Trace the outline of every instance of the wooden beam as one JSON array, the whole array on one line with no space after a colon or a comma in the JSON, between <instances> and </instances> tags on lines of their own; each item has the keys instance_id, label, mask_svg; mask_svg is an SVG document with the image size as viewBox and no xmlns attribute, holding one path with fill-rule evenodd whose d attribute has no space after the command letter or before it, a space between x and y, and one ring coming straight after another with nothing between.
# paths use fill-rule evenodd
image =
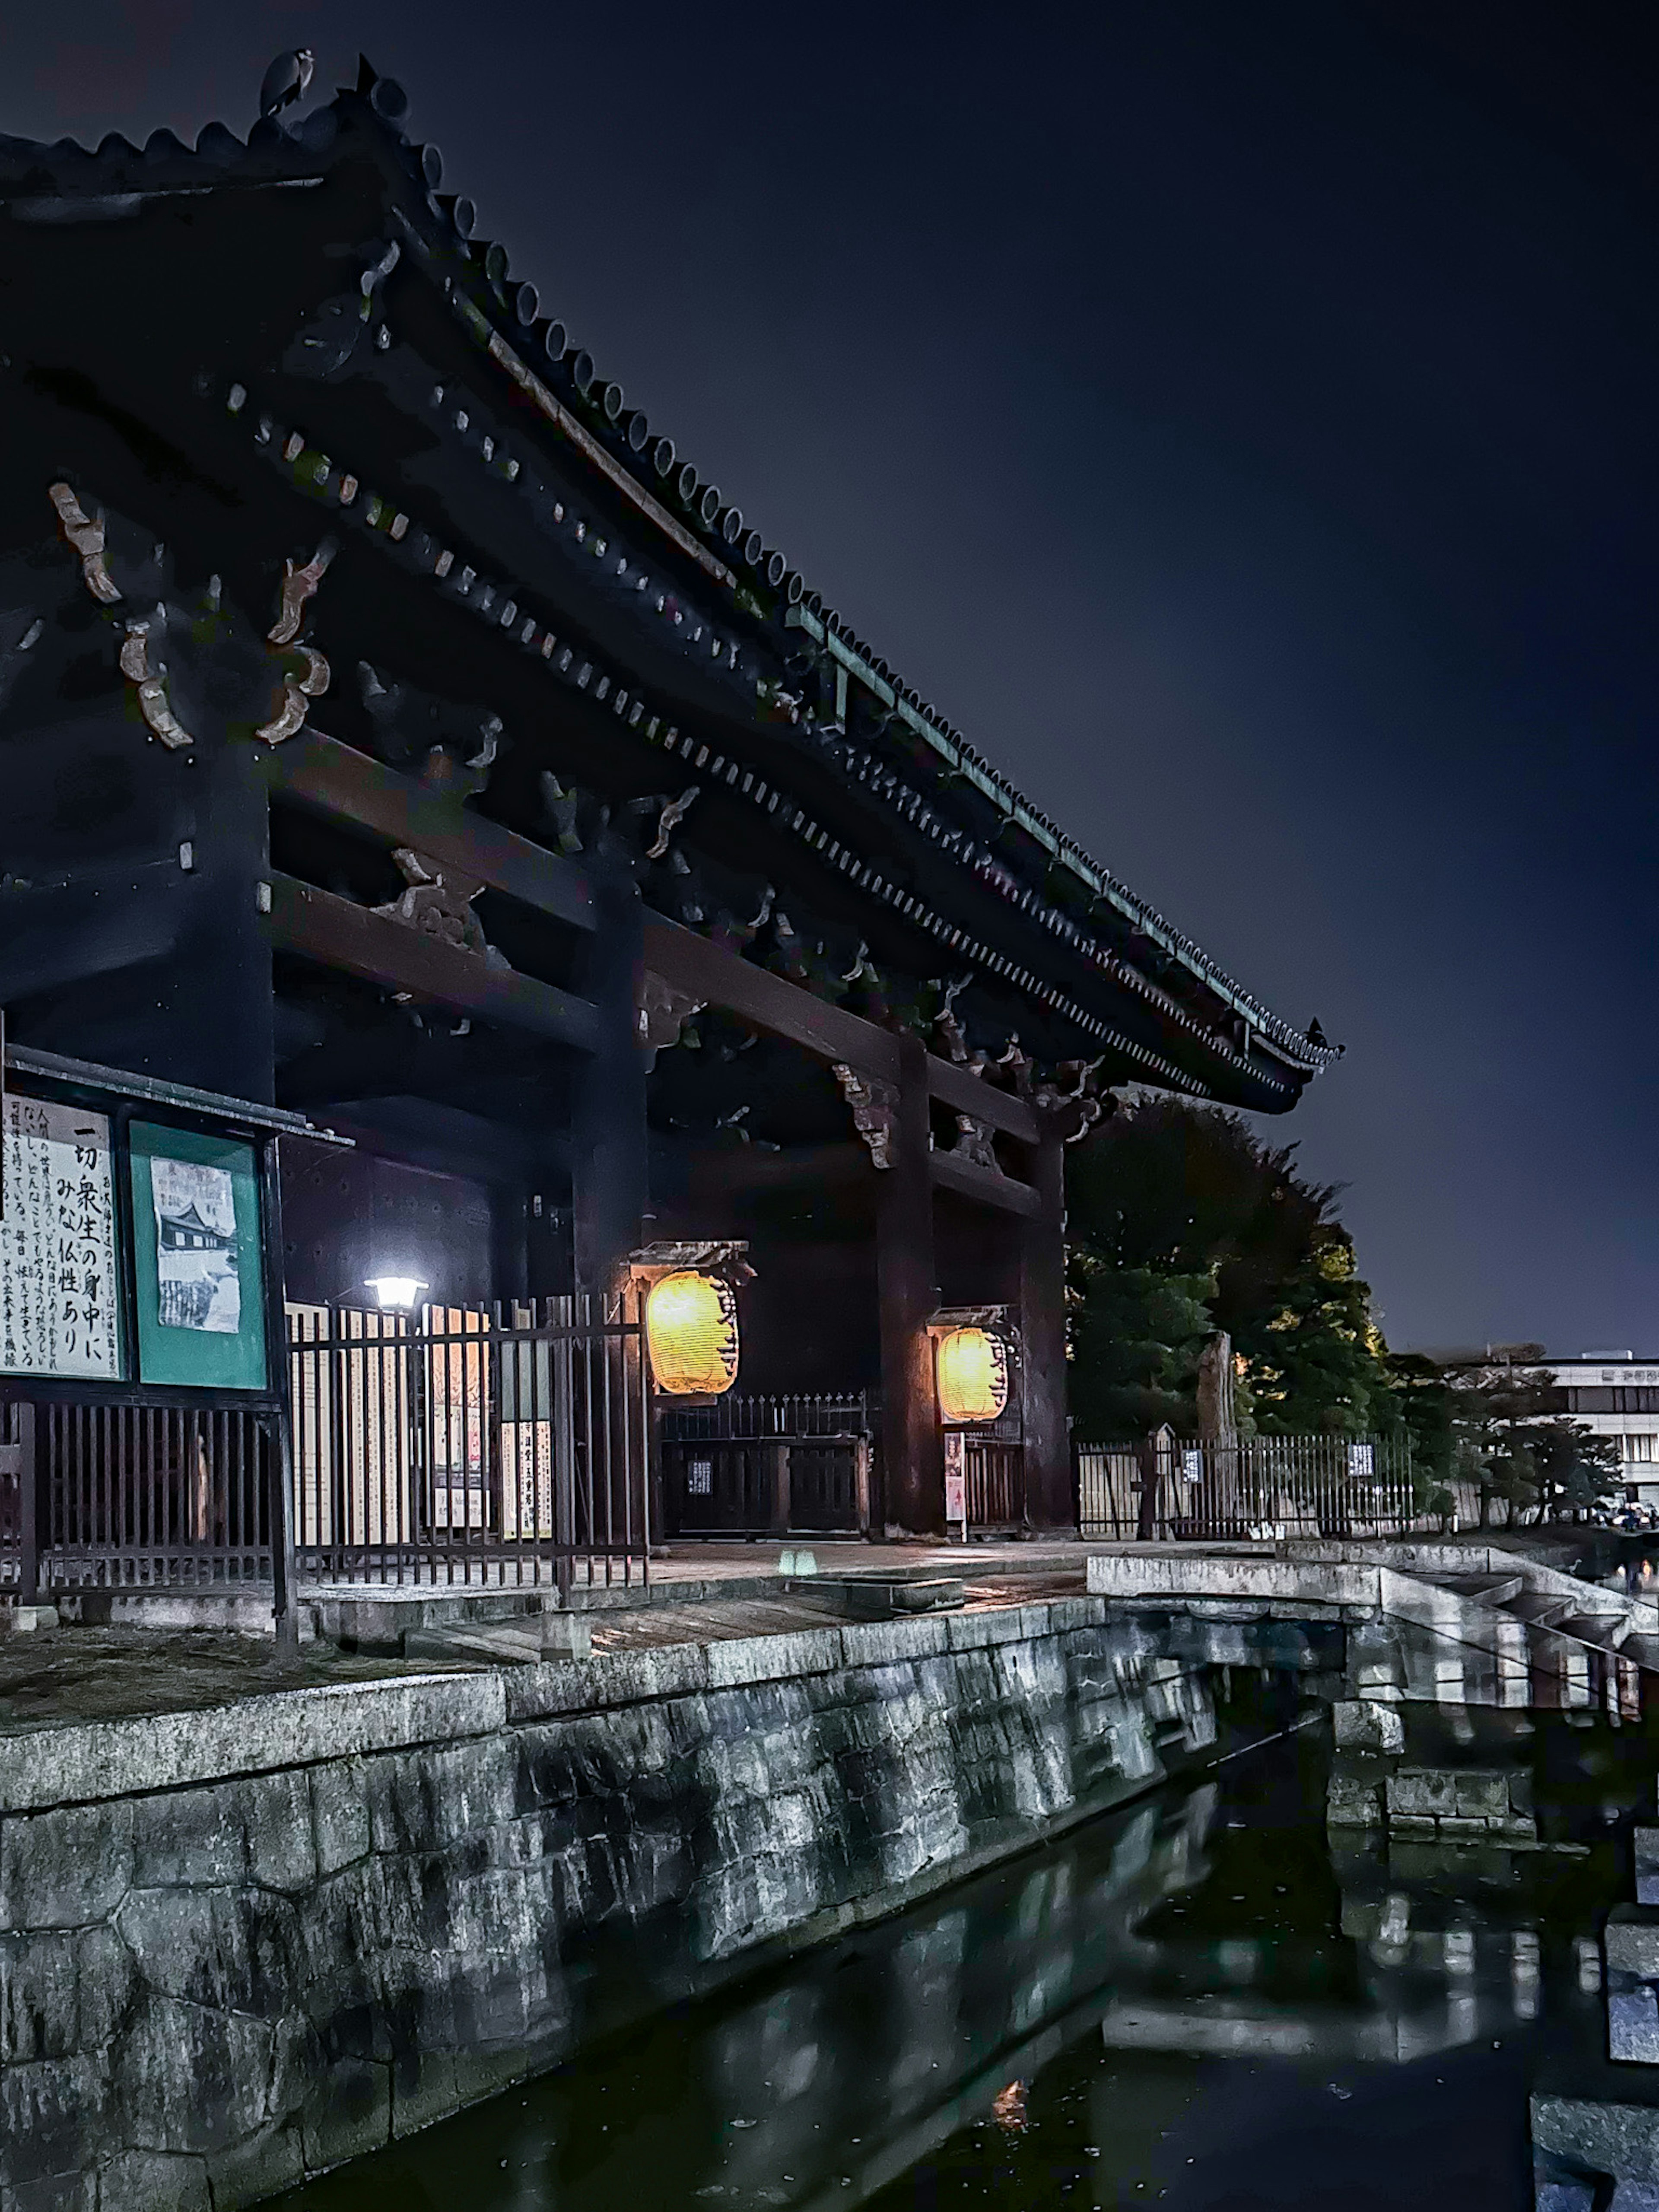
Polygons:
<instances>
[{"instance_id":1,"label":"wooden beam","mask_svg":"<svg viewBox=\"0 0 1659 2212\"><path fill-rule=\"evenodd\" d=\"M774 1152L751 1145L693 1154L687 1180L694 1191L733 1195L801 1186L817 1188L863 1180L875 1175L868 1152L860 1142L820 1145Z\"/></svg>"},{"instance_id":2,"label":"wooden beam","mask_svg":"<svg viewBox=\"0 0 1659 2212\"><path fill-rule=\"evenodd\" d=\"M1033 1186L996 1172L951 1152L934 1150L929 1156L929 1172L933 1185L979 1204L1026 1218L1035 1218L1042 1210L1042 1199Z\"/></svg>"},{"instance_id":3,"label":"wooden beam","mask_svg":"<svg viewBox=\"0 0 1659 2212\"><path fill-rule=\"evenodd\" d=\"M733 1015L759 1030L799 1045L822 1060L848 1064L863 1073L897 1081L900 1042L896 1036L661 916L647 912L645 920L644 966L676 989L714 1009Z\"/></svg>"},{"instance_id":4,"label":"wooden beam","mask_svg":"<svg viewBox=\"0 0 1659 2212\"><path fill-rule=\"evenodd\" d=\"M583 1000L541 981L501 968L333 894L277 872L270 879L270 936L273 945L370 981L503 1025L525 1029L586 1053L596 1048L599 1024L595 1009Z\"/></svg>"},{"instance_id":5,"label":"wooden beam","mask_svg":"<svg viewBox=\"0 0 1659 2212\"><path fill-rule=\"evenodd\" d=\"M594 897L585 872L570 861L469 810L452 796L428 792L415 780L319 732L312 731L271 752L267 768L272 787L325 816L343 819L442 863L565 923L591 932L597 927Z\"/></svg>"},{"instance_id":6,"label":"wooden beam","mask_svg":"<svg viewBox=\"0 0 1659 2212\"><path fill-rule=\"evenodd\" d=\"M965 1067L930 1054L928 1061L929 1095L956 1111L965 1113L1025 1145L1033 1146L1042 1141L1043 1132L1037 1114L1025 1100L998 1089Z\"/></svg>"},{"instance_id":7,"label":"wooden beam","mask_svg":"<svg viewBox=\"0 0 1659 2212\"><path fill-rule=\"evenodd\" d=\"M768 1033L796 1043L823 1060L845 1063L865 1075L896 1082L898 1070L898 1038L890 1032L663 917L647 912L645 921L645 966L673 988ZM999 1089L963 1067L929 1054L927 1057L927 1092L954 1110L966 1113L1024 1145L1036 1146L1044 1135L1039 1116L1026 1101Z\"/></svg>"}]
</instances>

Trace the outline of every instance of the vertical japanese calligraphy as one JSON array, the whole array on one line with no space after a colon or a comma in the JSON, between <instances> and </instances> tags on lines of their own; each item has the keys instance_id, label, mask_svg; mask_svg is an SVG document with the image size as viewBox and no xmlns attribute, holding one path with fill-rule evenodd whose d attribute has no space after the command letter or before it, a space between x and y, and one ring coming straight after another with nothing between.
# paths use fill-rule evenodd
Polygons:
<instances>
[{"instance_id":1,"label":"vertical japanese calligraphy","mask_svg":"<svg viewBox=\"0 0 1659 2212\"><path fill-rule=\"evenodd\" d=\"M120 1380L122 1376L116 1218L108 1117L80 1108L12 1094L4 1097L3 1132L5 1216L0 1222L0 1373Z\"/></svg>"}]
</instances>

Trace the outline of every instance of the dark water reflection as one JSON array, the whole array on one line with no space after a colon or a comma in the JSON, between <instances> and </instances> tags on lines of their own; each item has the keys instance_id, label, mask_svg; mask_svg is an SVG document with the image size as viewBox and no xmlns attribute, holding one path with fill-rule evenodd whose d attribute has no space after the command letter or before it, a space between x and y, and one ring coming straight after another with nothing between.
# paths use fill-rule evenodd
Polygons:
<instances>
[{"instance_id":1,"label":"dark water reflection","mask_svg":"<svg viewBox=\"0 0 1659 2212\"><path fill-rule=\"evenodd\" d=\"M1601 2036L1601 2004L1586 1941L1630 1883L1617 1826L1631 1804L1651 1802L1654 1761L1645 1733L1584 1716L1539 1716L1534 1763L1552 1791L1540 1826L1565 1850L1376 1850L1328 1838L1323 1814L1328 1735L1316 1724L1228 1759L1198 1785L1165 1791L916 1911L817 1952L728 1997L687 2008L585 2059L283 2199L289 2212L719 2212L870 2205L888 2212L992 2205L1341 2206L1362 2212L1531 2206L1527 2091L1553 2047ZM1255 1736L1292 1717L1290 1687L1255 1680L1238 1692L1231 1724Z\"/></svg>"}]
</instances>

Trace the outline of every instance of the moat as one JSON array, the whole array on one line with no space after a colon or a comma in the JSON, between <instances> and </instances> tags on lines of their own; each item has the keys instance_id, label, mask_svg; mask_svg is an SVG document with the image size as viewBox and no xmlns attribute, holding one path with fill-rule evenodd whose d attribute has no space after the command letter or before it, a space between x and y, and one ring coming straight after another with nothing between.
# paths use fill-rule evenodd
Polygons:
<instances>
[{"instance_id":1,"label":"moat","mask_svg":"<svg viewBox=\"0 0 1659 2212\"><path fill-rule=\"evenodd\" d=\"M1607 2099L1601 1931L1607 1912L1632 1897L1632 1820L1651 1816L1657 1753L1652 1726L1591 1710L1491 1716L1448 1707L1426 1717L1451 1745L1496 1729L1500 1759L1531 1778L1539 1840L1532 1849L1471 1847L1327 1826L1333 1747L1329 1716L1289 1674L1215 1669L1219 1763L932 1899L716 1996L675 2008L485 2104L290 2193L283 2212L632 2212L632 2208L872 2205L891 2212L973 2205L1346 2206L1389 2212L1434 2203L1586 2212L1601 2199L1553 2160L1535 2185L1529 2100L1539 2094ZM1650 2069L1623 2066L1617 2093L1639 2104Z\"/></svg>"}]
</instances>

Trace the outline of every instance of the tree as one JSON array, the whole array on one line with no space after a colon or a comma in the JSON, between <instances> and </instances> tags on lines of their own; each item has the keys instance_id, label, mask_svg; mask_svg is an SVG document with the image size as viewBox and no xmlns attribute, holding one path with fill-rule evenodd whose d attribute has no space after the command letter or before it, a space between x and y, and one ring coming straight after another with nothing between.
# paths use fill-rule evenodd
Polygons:
<instances>
[{"instance_id":1,"label":"tree","mask_svg":"<svg viewBox=\"0 0 1659 2212\"><path fill-rule=\"evenodd\" d=\"M1449 1380L1457 1472L1478 1490L1481 1526L1489 1525L1493 1501L1503 1501L1510 1520L1531 1512L1542 1520L1562 1510L1580 1513L1604 1502L1617 1489L1618 1446L1559 1411L1559 1391L1551 1373L1536 1364L1543 1347L1525 1344L1495 1348L1487 1361L1457 1370Z\"/></svg>"},{"instance_id":2,"label":"tree","mask_svg":"<svg viewBox=\"0 0 1659 2212\"><path fill-rule=\"evenodd\" d=\"M1335 1188L1305 1181L1295 1170L1296 1146L1266 1146L1241 1116L1159 1097L1137 1103L1098 1127L1069 1162L1067 1192L1074 1419L1095 1436L1127 1436L1158 1419L1191 1434L1197 1355L1210 1332L1226 1330L1240 1362L1242 1423L1267 1433L1400 1433L1405 1418L1348 1236L1334 1216Z\"/></svg>"}]
</instances>

